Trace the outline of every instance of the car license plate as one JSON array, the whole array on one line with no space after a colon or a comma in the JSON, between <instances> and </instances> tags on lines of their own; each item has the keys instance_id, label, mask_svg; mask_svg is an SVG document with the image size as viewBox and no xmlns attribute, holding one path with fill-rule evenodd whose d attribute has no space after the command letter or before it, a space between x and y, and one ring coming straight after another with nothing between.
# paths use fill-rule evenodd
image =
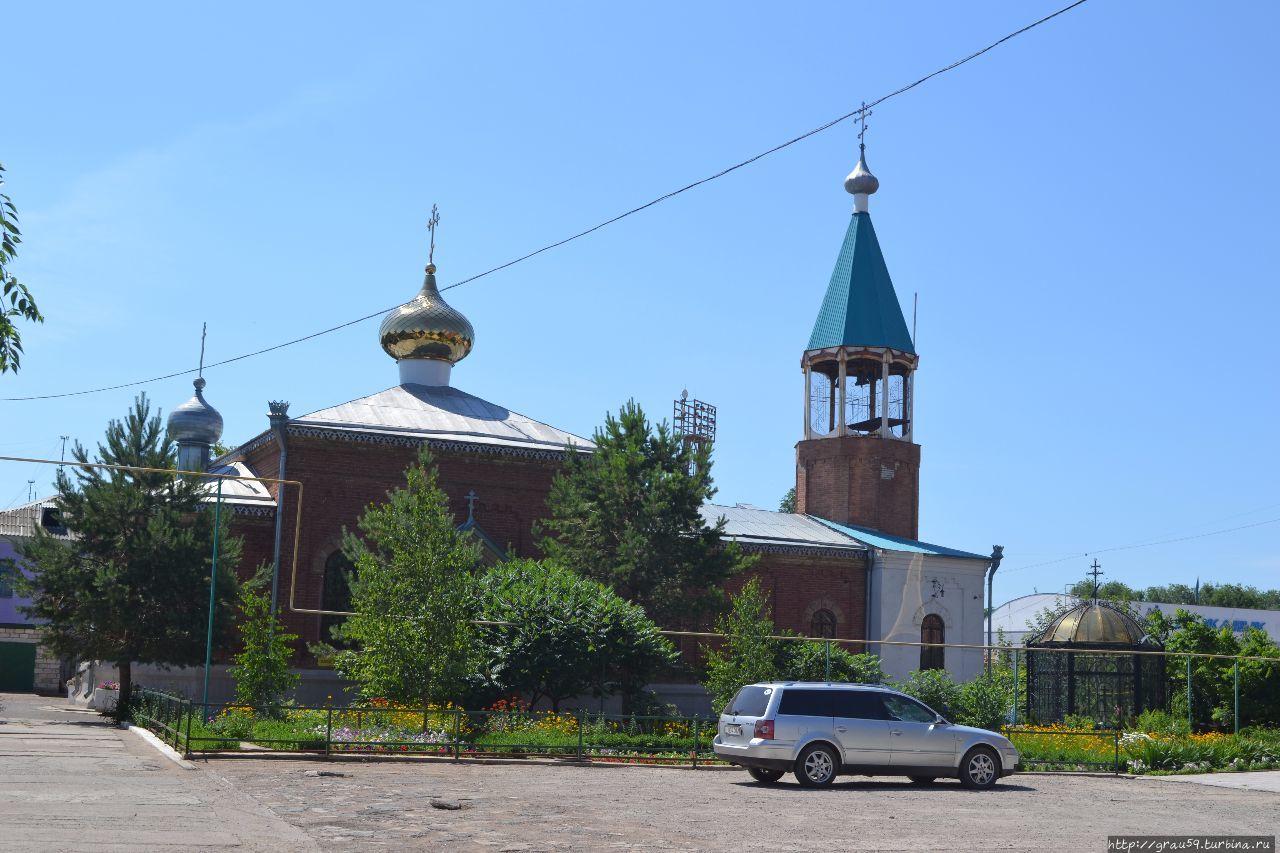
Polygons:
<instances>
[{"instance_id":1,"label":"car license plate","mask_svg":"<svg viewBox=\"0 0 1280 853\"><path fill-rule=\"evenodd\" d=\"M726 724L726 734L736 736L742 735L742 729L740 724Z\"/></svg>"}]
</instances>

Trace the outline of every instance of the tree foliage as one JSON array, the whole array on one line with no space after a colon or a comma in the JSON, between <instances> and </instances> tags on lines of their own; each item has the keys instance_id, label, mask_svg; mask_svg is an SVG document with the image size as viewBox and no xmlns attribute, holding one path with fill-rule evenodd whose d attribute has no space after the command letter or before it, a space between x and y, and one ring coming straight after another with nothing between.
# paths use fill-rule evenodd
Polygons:
<instances>
[{"instance_id":1,"label":"tree foliage","mask_svg":"<svg viewBox=\"0 0 1280 853\"><path fill-rule=\"evenodd\" d=\"M479 584L482 620L510 623L479 627L478 637L484 650L483 682L494 694L524 694L531 705L545 698L557 712L565 699L588 694L603 696L620 689L633 700L652 676L676 662L679 654L639 606L625 601L604 585L548 561L520 559L500 564L488 570Z\"/></svg>"},{"instance_id":2,"label":"tree foliage","mask_svg":"<svg viewBox=\"0 0 1280 853\"><path fill-rule=\"evenodd\" d=\"M1176 583L1139 588L1132 588L1120 581L1113 580L1100 585L1098 594L1100 598L1119 601L1135 601L1234 608L1280 610L1280 590L1262 590L1252 586L1232 583L1206 583L1200 586L1198 594L1195 588L1186 584ZM1082 598L1093 597L1093 582L1087 579L1078 582L1071 587L1070 594Z\"/></svg>"},{"instance_id":3,"label":"tree foliage","mask_svg":"<svg viewBox=\"0 0 1280 853\"><path fill-rule=\"evenodd\" d=\"M406 470L406 486L390 492L385 503L368 507L358 524L361 535L345 531L343 550L354 566L351 588L354 613L334 632L355 647L339 653L335 665L341 675L356 681L364 697L425 704L456 699L466 688L473 663L474 572L480 564L480 549L469 534L459 532L447 508L447 497L437 484L437 473L429 451L423 448L416 463Z\"/></svg>"},{"instance_id":4,"label":"tree foliage","mask_svg":"<svg viewBox=\"0 0 1280 853\"><path fill-rule=\"evenodd\" d=\"M786 492L779 505L779 512L788 513L795 513L797 504L796 488L793 486Z\"/></svg>"},{"instance_id":5,"label":"tree foliage","mask_svg":"<svg viewBox=\"0 0 1280 853\"><path fill-rule=\"evenodd\" d=\"M298 683L299 676L290 670L292 644L297 641L298 635L286 632L282 622L271 613L269 590L262 590L264 583L269 583L269 567L261 567L253 582L242 585L240 591L238 628L241 650L235 654L229 672L234 681L237 702L254 708L277 709Z\"/></svg>"},{"instance_id":6,"label":"tree foliage","mask_svg":"<svg viewBox=\"0 0 1280 853\"><path fill-rule=\"evenodd\" d=\"M185 666L204 660L206 636L205 606L209 593L215 514L197 481L165 474L71 467L58 471L56 502L63 522L75 540L58 540L38 528L34 538L19 548L31 575L21 584L34 601L24 612L45 621L42 642L58 655L113 661L120 670L120 708L129 708L132 661ZM96 456L100 463L171 470L176 467L176 450L143 394L123 421L111 420ZM215 648L227 647L238 584L234 569L240 558L240 540L229 535L228 514L222 514L214 627ZM88 452L77 442L71 454L77 462L88 462Z\"/></svg>"},{"instance_id":7,"label":"tree foliage","mask_svg":"<svg viewBox=\"0 0 1280 853\"><path fill-rule=\"evenodd\" d=\"M703 683L711 697L713 710L718 715L743 685L774 680L778 672L780 652L778 640L773 639L774 625L770 607L757 577L747 582L739 593L731 598L731 608L717 621L716 631L727 636L720 647L703 646L706 663Z\"/></svg>"},{"instance_id":8,"label":"tree foliage","mask_svg":"<svg viewBox=\"0 0 1280 853\"><path fill-rule=\"evenodd\" d=\"M538 526L542 548L550 559L580 574L605 583L626 599L640 605L656 621L663 625L694 624L723 608L722 582L753 563L735 544L722 541L724 520L708 526L699 510L713 495L710 447L694 448L673 435L665 421L653 429L640 407L630 400L615 418L611 413L594 435L595 453L567 452L564 470L555 477L548 499L549 517Z\"/></svg>"},{"instance_id":9,"label":"tree foliage","mask_svg":"<svg viewBox=\"0 0 1280 853\"><path fill-rule=\"evenodd\" d=\"M1235 656L1256 656L1275 660L1240 661L1240 707L1241 725L1280 725L1280 647L1265 631L1250 627L1238 637L1229 627L1212 628L1205 624L1201 616L1179 609L1172 618L1157 611L1150 615L1156 635L1164 640L1166 651ZM1234 661L1209 658L1191 658L1191 693L1190 716L1198 727L1213 726L1225 728L1232 726L1234 714ZM1166 664L1172 713L1182 718L1188 718L1187 685L1187 658L1167 657Z\"/></svg>"},{"instance_id":10,"label":"tree foliage","mask_svg":"<svg viewBox=\"0 0 1280 853\"><path fill-rule=\"evenodd\" d=\"M782 680L819 681L871 684L884 683L885 676L878 656L864 653L854 654L843 648L839 644L816 641L778 641L780 645L778 678Z\"/></svg>"},{"instance_id":11,"label":"tree foliage","mask_svg":"<svg viewBox=\"0 0 1280 853\"><path fill-rule=\"evenodd\" d=\"M18 245L22 242L18 223L17 210L7 194L0 192L0 375L7 371L18 372L20 365L20 359L23 351L20 334L15 321L43 322L44 319L27 287L10 272L10 266L16 257ZM0 187L4 184L3 176L4 166L0 163Z\"/></svg>"}]
</instances>

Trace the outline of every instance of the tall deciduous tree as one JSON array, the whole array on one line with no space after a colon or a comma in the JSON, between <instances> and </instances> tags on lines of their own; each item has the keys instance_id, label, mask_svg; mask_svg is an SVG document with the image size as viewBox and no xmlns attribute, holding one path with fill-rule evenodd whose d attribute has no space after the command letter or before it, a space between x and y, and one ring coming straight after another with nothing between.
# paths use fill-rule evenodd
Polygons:
<instances>
[{"instance_id":1,"label":"tall deciduous tree","mask_svg":"<svg viewBox=\"0 0 1280 853\"><path fill-rule=\"evenodd\" d=\"M21 336L15 323L19 319L35 322L43 322L43 317L28 289L9 270L9 266L16 257L17 245L21 243L21 235L18 225L17 210L7 194L0 192L0 375L6 371L18 372L22 351ZM0 187L4 184L3 176L4 166L0 163Z\"/></svg>"},{"instance_id":2,"label":"tall deciduous tree","mask_svg":"<svg viewBox=\"0 0 1280 853\"><path fill-rule=\"evenodd\" d=\"M293 645L299 635L286 632L283 623L271 612L270 593L262 588L270 583L269 567L263 565L253 580L242 585L239 596L240 617L238 627L241 650L233 656L234 663L229 672L235 682L236 702L255 708L265 709L268 714L278 714L280 704L297 685L300 677L289 668Z\"/></svg>"},{"instance_id":3,"label":"tall deciduous tree","mask_svg":"<svg viewBox=\"0 0 1280 853\"><path fill-rule=\"evenodd\" d=\"M22 585L33 600L26 613L45 621L42 641L58 655L114 661L120 672L120 709L129 708L133 662L188 665L204 660L215 514L196 480L165 474L71 467L57 474L57 502L63 523L75 538L70 541L55 539L41 531L19 550L32 574ZM111 420L97 452L98 463L175 470L176 450L143 394L123 421ZM240 540L230 537L226 514L222 515L214 630L215 648L227 647L238 584L234 569L240 558ZM78 442L72 452L76 462L88 462L88 453Z\"/></svg>"},{"instance_id":4,"label":"tall deciduous tree","mask_svg":"<svg viewBox=\"0 0 1280 853\"><path fill-rule=\"evenodd\" d=\"M602 584L547 561L513 560L491 568L482 579L479 593L484 621L508 623L483 626L477 630L486 656L483 673L494 692L524 694L532 705L545 698L557 712L565 699L588 694L603 696L620 689L632 703L641 689L662 669L675 663L679 654L639 606L623 600Z\"/></svg>"},{"instance_id":5,"label":"tall deciduous tree","mask_svg":"<svg viewBox=\"0 0 1280 853\"><path fill-rule=\"evenodd\" d=\"M539 525L542 549L555 562L608 585L625 598L642 606L653 620L669 626L700 623L705 616L722 609L721 583L753 563L734 543L723 542L724 520L708 526L699 510L713 495L710 447L694 448L673 435L665 422L653 428L638 405L630 400L615 417L610 414L594 435L595 453L566 453L565 469L555 478L548 499L549 518Z\"/></svg>"},{"instance_id":6,"label":"tall deciduous tree","mask_svg":"<svg viewBox=\"0 0 1280 853\"><path fill-rule=\"evenodd\" d=\"M338 654L336 666L341 675L356 681L365 697L384 697L396 701L425 704L458 698L464 689L474 661L473 634L475 571L480 565L480 548L468 533L459 533L447 508L447 497L437 484L437 473L430 454L424 447L417 462L406 470L406 487L389 492L387 503L369 506L359 523L360 536L347 531L342 549L354 566L351 582L353 614L334 632L356 647Z\"/></svg>"},{"instance_id":7,"label":"tall deciduous tree","mask_svg":"<svg viewBox=\"0 0 1280 853\"><path fill-rule=\"evenodd\" d=\"M712 699L713 710L719 714L742 686L757 682L774 680L778 674L783 653L780 643L787 641L772 639L775 632L771 610L757 578L752 578L732 600L731 610L717 621L716 631L727 637L719 647L703 646L706 662L706 674L703 682Z\"/></svg>"}]
</instances>

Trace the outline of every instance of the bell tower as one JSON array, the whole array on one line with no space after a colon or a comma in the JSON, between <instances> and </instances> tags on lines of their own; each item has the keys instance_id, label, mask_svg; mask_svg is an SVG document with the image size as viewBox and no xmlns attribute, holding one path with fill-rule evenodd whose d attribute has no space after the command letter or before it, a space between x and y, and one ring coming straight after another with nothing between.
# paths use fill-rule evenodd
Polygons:
<instances>
[{"instance_id":1,"label":"bell tower","mask_svg":"<svg viewBox=\"0 0 1280 853\"><path fill-rule=\"evenodd\" d=\"M919 362L868 212L868 198L879 189L879 181L868 169L860 133L860 159L843 186L854 198L854 211L808 345L801 358L805 389L804 433L797 447L796 511L905 538L918 538L919 473L920 447L912 441L914 372Z\"/></svg>"}]
</instances>

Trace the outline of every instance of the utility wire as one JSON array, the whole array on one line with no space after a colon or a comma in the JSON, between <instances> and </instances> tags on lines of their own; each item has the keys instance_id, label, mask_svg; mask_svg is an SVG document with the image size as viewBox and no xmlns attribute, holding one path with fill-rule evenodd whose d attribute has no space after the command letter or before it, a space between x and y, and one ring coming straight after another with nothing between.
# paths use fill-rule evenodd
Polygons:
<instances>
[{"instance_id":1,"label":"utility wire","mask_svg":"<svg viewBox=\"0 0 1280 853\"><path fill-rule=\"evenodd\" d=\"M667 193L587 229L443 288L441 292L464 285L500 271L581 238L688 191L715 180L811 137L911 90L933 78L957 68L979 57L998 46L1084 4L1087 0L1076 1L1005 36L977 51L822 125L709 176ZM206 369L224 366L311 340L380 316L409 303L404 302L319 331L275 345L206 365ZM4 402L42 400L79 396L133 387L174 378L192 373L195 369L186 369L141 380L73 392L0 398Z\"/></svg>"},{"instance_id":2,"label":"utility wire","mask_svg":"<svg viewBox=\"0 0 1280 853\"><path fill-rule=\"evenodd\" d=\"M1243 530L1280 522L1280 517L1239 526L1179 537L1092 550L1053 560L1005 569L1002 574L1047 566L1100 554L1118 551L1137 549L1181 542Z\"/></svg>"}]
</instances>

